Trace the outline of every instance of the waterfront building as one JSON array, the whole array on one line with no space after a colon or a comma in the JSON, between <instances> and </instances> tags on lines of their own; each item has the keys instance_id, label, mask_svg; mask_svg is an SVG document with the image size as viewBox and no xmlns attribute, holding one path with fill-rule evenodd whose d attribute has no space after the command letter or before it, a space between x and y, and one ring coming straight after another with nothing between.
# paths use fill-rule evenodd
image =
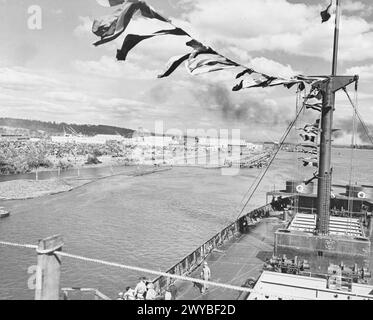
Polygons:
<instances>
[{"instance_id":1,"label":"waterfront building","mask_svg":"<svg viewBox=\"0 0 373 320\"><path fill-rule=\"evenodd\" d=\"M3 141L11 142L22 141L29 141L31 137L20 134L3 134L0 136L0 140Z\"/></svg>"},{"instance_id":2,"label":"waterfront building","mask_svg":"<svg viewBox=\"0 0 373 320\"><path fill-rule=\"evenodd\" d=\"M73 135L55 136L51 136L51 138L52 142L57 143L63 144L66 143L87 144L105 144L108 142L116 141L117 142L124 142L125 140L124 136L118 135L109 135L100 134L93 136Z\"/></svg>"}]
</instances>

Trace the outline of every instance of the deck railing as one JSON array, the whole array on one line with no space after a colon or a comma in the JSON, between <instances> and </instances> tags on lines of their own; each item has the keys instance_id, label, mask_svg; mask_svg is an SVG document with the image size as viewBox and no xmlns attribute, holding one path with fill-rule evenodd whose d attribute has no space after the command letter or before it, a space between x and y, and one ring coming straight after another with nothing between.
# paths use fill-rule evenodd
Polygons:
<instances>
[{"instance_id":1,"label":"deck railing","mask_svg":"<svg viewBox=\"0 0 373 320\"><path fill-rule=\"evenodd\" d=\"M245 227L246 228L256 224L251 221L258 221L258 219L269 216L270 212L272 212L272 206L268 204L246 214L222 230L194 251L165 272L178 275L188 275L198 268L214 249L217 249L227 242L243 232ZM155 287L158 292L164 292L165 289L175 281L171 279L161 276L152 281Z\"/></svg>"}]
</instances>

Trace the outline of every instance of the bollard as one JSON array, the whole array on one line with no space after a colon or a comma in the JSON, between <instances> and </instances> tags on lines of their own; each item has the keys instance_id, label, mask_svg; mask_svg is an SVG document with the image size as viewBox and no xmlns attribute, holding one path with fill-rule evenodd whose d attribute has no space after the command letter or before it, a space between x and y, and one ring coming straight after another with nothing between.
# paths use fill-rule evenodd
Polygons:
<instances>
[{"instance_id":1,"label":"bollard","mask_svg":"<svg viewBox=\"0 0 373 320\"><path fill-rule=\"evenodd\" d=\"M35 295L35 300L59 300L60 290L60 274L61 262L60 257L55 254L56 251L61 251L64 243L62 237L57 235L39 241L38 248L36 249L38 256L37 260L38 264L38 269L40 273L40 285L36 286Z\"/></svg>"}]
</instances>

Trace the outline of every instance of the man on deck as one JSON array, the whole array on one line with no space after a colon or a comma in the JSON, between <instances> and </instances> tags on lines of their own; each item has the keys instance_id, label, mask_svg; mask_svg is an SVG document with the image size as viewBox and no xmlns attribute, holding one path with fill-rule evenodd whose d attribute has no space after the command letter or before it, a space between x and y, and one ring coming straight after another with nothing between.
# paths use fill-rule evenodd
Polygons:
<instances>
[{"instance_id":1,"label":"man on deck","mask_svg":"<svg viewBox=\"0 0 373 320\"><path fill-rule=\"evenodd\" d=\"M146 284L145 281L146 280L145 277L141 277L139 280L141 281L136 285L135 290L135 295L137 300L144 300L145 298L145 296L144 296L147 290Z\"/></svg>"},{"instance_id":2,"label":"man on deck","mask_svg":"<svg viewBox=\"0 0 373 320\"><path fill-rule=\"evenodd\" d=\"M201 272L201 278L206 281L209 281L211 277L211 271L209 267L207 262L205 260L202 271ZM208 289L208 284L203 284L202 291L201 289L202 294L205 294Z\"/></svg>"},{"instance_id":3,"label":"man on deck","mask_svg":"<svg viewBox=\"0 0 373 320\"><path fill-rule=\"evenodd\" d=\"M123 295L123 300L134 300L136 299L135 290L130 287L128 287L127 286L126 291Z\"/></svg>"}]
</instances>

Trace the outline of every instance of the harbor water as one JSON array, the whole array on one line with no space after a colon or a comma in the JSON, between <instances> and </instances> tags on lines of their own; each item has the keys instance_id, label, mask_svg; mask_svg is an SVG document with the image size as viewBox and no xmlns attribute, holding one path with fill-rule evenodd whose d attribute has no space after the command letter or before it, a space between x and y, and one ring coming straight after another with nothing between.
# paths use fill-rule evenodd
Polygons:
<instances>
[{"instance_id":1,"label":"harbor water","mask_svg":"<svg viewBox=\"0 0 373 320\"><path fill-rule=\"evenodd\" d=\"M221 169L175 168L171 170L143 176L120 175L102 179L67 193L20 201L2 201L0 205L11 211L11 217L0 220L0 240L20 243L37 244L38 239L61 233L65 242L63 250L73 254L162 271L166 270L237 218L243 197L254 180L260 172L260 169L241 169L238 175L230 176L221 175ZM128 285L135 285L139 274L105 266L62 258L62 268L61 283L62 287L86 287L95 288L113 298ZM0 246L0 299L33 299L34 291L29 288L29 279L28 268L36 264L36 254L34 250L6 247ZM296 153L281 152L247 208L245 212L265 204L265 191L284 188L286 180L310 178L315 169L299 167L295 163ZM354 164L353 179L361 184L373 185L373 171L370 166L373 160L373 151L357 150ZM351 149L333 149L334 171L334 184L346 184L348 180Z\"/></svg>"}]
</instances>

